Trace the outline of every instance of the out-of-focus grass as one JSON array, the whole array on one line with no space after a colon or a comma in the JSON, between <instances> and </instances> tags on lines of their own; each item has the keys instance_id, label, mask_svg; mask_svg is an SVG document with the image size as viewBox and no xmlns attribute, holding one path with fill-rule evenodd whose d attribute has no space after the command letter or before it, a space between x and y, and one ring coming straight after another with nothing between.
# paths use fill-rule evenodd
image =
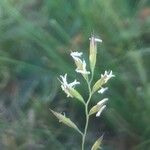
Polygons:
<instances>
[{"instance_id":1,"label":"out-of-focus grass","mask_svg":"<svg viewBox=\"0 0 150 150\"><path fill-rule=\"evenodd\" d=\"M150 25L150 8L148 0L138 0L134 1L126 0L95 0L91 1L87 0L79 0L75 1L59 0L54 1L46 0L28 0L24 1L10 0L0 0L0 77L0 134L0 145L2 149L72 149L79 149L79 137L72 131L62 126L50 116L49 107L57 106L59 112L64 111L74 120L77 121L79 126L83 126L83 113L80 105L72 101L66 101L65 96L60 90L57 80L58 75L68 71L70 78L78 77L74 73L73 62L67 55L72 50L83 50L86 56L88 55L89 43L88 38L94 29L95 35L100 35L104 42L99 48L98 55L97 71L95 80L99 78L104 69L112 69L117 77L112 81L108 95L110 97L109 106L107 110L101 118L97 119L92 118L94 123L90 126L89 138L86 141L90 144L94 142L94 137L98 137L101 133L105 133L103 148L111 150L131 150L148 150L150 147L150 130L149 126L150 122L150 104L149 63L150 47L149 43ZM95 101L101 99L100 95L96 94L92 100ZM81 88L82 92L86 94L85 86ZM76 110L75 104L79 107Z\"/></svg>"}]
</instances>

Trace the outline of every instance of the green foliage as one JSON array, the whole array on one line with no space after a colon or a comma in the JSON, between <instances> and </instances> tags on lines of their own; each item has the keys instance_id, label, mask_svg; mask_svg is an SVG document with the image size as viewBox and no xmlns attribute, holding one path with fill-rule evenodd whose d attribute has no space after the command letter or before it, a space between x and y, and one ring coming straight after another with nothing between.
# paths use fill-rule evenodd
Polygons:
<instances>
[{"instance_id":1,"label":"green foliage","mask_svg":"<svg viewBox=\"0 0 150 150\"><path fill-rule=\"evenodd\" d=\"M93 31L96 35L100 35L103 41L102 46L97 49L98 53L95 82L100 76L99 72L104 72L101 68L112 69L118 79L111 83L109 95L111 99L109 102L110 108L106 111L103 123L98 121L94 126L102 126L102 132L104 132L104 149L108 149L123 150L123 149L146 150L150 147L150 130L149 126L150 122L150 102L149 63L150 47L149 43L150 25L149 0L137 0L133 1L129 0L69 0L25 0L0 0L0 95L1 99L0 104L0 143L1 149L63 149L64 146L67 149L78 149L79 142L76 134L70 139L67 131L62 135L62 130L66 131L65 127L61 127L49 116L49 107L57 104L59 111L65 111L69 104L65 103L63 95L59 91L56 75L66 72L74 77L73 68L69 58L66 54L75 49L83 50L87 50L89 41L87 39ZM81 111L82 104L78 104L78 108L70 107L70 111L74 112L73 120L81 119L82 109ZM91 138L98 131L91 127ZM94 140L88 139L89 144L93 144ZM86 96L85 88L81 89ZM97 96L95 93L95 100L97 100ZM53 134L58 128L57 133Z\"/></svg>"}]
</instances>

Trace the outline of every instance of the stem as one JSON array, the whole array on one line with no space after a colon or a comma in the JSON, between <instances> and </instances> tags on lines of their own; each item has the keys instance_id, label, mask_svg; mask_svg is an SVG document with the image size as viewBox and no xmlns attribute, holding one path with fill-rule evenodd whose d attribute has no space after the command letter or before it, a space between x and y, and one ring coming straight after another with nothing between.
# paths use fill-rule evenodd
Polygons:
<instances>
[{"instance_id":1,"label":"stem","mask_svg":"<svg viewBox=\"0 0 150 150\"><path fill-rule=\"evenodd\" d=\"M90 81L89 80L90 85L93 79L94 73L94 72L93 70Z\"/></svg>"},{"instance_id":2,"label":"stem","mask_svg":"<svg viewBox=\"0 0 150 150\"><path fill-rule=\"evenodd\" d=\"M86 103L85 108L86 118L86 122L83 136L82 137L82 150L84 150L85 140L85 139L87 132L88 124L89 120L88 109L88 105Z\"/></svg>"},{"instance_id":3,"label":"stem","mask_svg":"<svg viewBox=\"0 0 150 150\"><path fill-rule=\"evenodd\" d=\"M78 129L77 128L78 133L82 136L83 136L83 133Z\"/></svg>"},{"instance_id":4,"label":"stem","mask_svg":"<svg viewBox=\"0 0 150 150\"><path fill-rule=\"evenodd\" d=\"M89 92L89 96L88 100L85 104L85 109L86 121L84 131L82 138L82 150L86 149L85 148L85 139L87 134L87 130L89 122L89 119L88 106L91 99L92 94L90 84L91 83L87 81L88 85Z\"/></svg>"}]
</instances>

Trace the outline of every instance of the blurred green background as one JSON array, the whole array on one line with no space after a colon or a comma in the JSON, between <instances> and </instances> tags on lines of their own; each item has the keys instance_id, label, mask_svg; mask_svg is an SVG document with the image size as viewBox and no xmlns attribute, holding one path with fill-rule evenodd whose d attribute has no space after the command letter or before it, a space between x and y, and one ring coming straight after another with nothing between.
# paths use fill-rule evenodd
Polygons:
<instances>
[{"instance_id":1,"label":"blurred green background","mask_svg":"<svg viewBox=\"0 0 150 150\"><path fill-rule=\"evenodd\" d=\"M79 103L71 99L67 99L65 94L61 90L57 78L61 74L68 73L71 82L76 77L80 82L83 78L74 73L75 66L73 61L69 55L71 51L82 51L88 58L89 44L89 38L92 32L99 36L103 39L103 43L98 46L98 53L95 78L95 82L105 70L112 70L116 76L109 83L109 90L104 96L110 99L106 110L100 118L92 117L88 132L87 145L88 150L95 140L104 133L103 150L150 150L150 85L149 81L150 67L150 2L147 0L0 0L0 150L80 150L80 136L74 131L59 123L50 112L49 107L59 112L63 112L75 122L82 130L84 126L84 113L83 106ZM83 94L86 98L88 92L84 83L78 88ZM96 93L93 98L93 105L103 97Z\"/></svg>"}]
</instances>

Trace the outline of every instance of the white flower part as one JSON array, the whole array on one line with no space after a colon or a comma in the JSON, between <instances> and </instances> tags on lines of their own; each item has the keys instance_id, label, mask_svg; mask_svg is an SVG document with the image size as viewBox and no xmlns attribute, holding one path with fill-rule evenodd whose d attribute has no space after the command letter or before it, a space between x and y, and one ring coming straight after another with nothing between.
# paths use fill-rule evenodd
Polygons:
<instances>
[{"instance_id":1,"label":"white flower part","mask_svg":"<svg viewBox=\"0 0 150 150\"><path fill-rule=\"evenodd\" d=\"M98 38L96 38L93 36L90 38L89 39L90 41L93 40L96 42L98 42L102 43L102 40Z\"/></svg>"},{"instance_id":2,"label":"white flower part","mask_svg":"<svg viewBox=\"0 0 150 150\"><path fill-rule=\"evenodd\" d=\"M67 97L73 97L69 92L67 89L67 88L64 87L64 85L61 85L62 90L67 94Z\"/></svg>"},{"instance_id":3,"label":"white flower part","mask_svg":"<svg viewBox=\"0 0 150 150\"><path fill-rule=\"evenodd\" d=\"M104 74L101 74L101 78L103 78L105 83L111 78L116 76L112 74L112 71L108 72L109 71L105 71Z\"/></svg>"},{"instance_id":4,"label":"white flower part","mask_svg":"<svg viewBox=\"0 0 150 150\"><path fill-rule=\"evenodd\" d=\"M101 87L101 89L97 92L103 94L107 89L108 91L108 87L104 87L106 88Z\"/></svg>"},{"instance_id":5,"label":"white flower part","mask_svg":"<svg viewBox=\"0 0 150 150\"><path fill-rule=\"evenodd\" d=\"M59 80L61 83L61 84L65 85L69 84L67 82L67 74L63 75L65 76L60 75L60 77L62 80L63 81Z\"/></svg>"},{"instance_id":6,"label":"white flower part","mask_svg":"<svg viewBox=\"0 0 150 150\"><path fill-rule=\"evenodd\" d=\"M76 87L74 86L81 83L76 80L72 81L74 82L68 83L67 80L67 74L63 75L65 76L60 75L61 80L59 79L58 79L61 83L62 84L61 87L63 91L67 94L67 97L74 97L70 94L69 89Z\"/></svg>"},{"instance_id":7,"label":"white flower part","mask_svg":"<svg viewBox=\"0 0 150 150\"><path fill-rule=\"evenodd\" d=\"M71 52L71 54L70 54L73 58L75 61L79 61L79 60L83 53L81 52Z\"/></svg>"},{"instance_id":8,"label":"white flower part","mask_svg":"<svg viewBox=\"0 0 150 150\"><path fill-rule=\"evenodd\" d=\"M96 112L96 117L99 117L104 109L106 108L106 105L104 105L104 107L103 105L97 113Z\"/></svg>"},{"instance_id":9,"label":"white flower part","mask_svg":"<svg viewBox=\"0 0 150 150\"><path fill-rule=\"evenodd\" d=\"M81 60L82 64L82 68L78 67L77 66L76 72L83 74L90 74L90 72L86 70L86 63L84 59L82 62Z\"/></svg>"},{"instance_id":10,"label":"white flower part","mask_svg":"<svg viewBox=\"0 0 150 150\"><path fill-rule=\"evenodd\" d=\"M104 109L106 108L106 105L104 105L108 100L108 98L105 98L103 99L97 103L97 105L99 109L97 113L96 112L96 117L99 117Z\"/></svg>"},{"instance_id":11,"label":"white flower part","mask_svg":"<svg viewBox=\"0 0 150 150\"><path fill-rule=\"evenodd\" d=\"M81 61L81 57L83 53L81 52L71 52L71 54L70 54L73 58L74 59L77 66L76 71L77 72L83 74L90 74L90 72L86 70L86 63L84 59L82 60Z\"/></svg>"},{"instance_id":12,"label":"white flower part","mask_svg":"<svg viewBox=\"0 0 150 150\"><path fill-rule=\"evenodd\" d=\"M75 79L73 82L68 84L69 87L74 88L75 86L76 85L81 83L79 82Z\"/></svg>"},{"instance_id":13,"label":"white flower part","mask_svg":"<svg viewBox=\"0 0 150 150\"><path fill-rule=\"evenodd\" d=\"M104 104L104 103L108 101L108 98L105 98L103 99L96 104L99 106L100 106Z\"/></svg>"}]
</instances>

